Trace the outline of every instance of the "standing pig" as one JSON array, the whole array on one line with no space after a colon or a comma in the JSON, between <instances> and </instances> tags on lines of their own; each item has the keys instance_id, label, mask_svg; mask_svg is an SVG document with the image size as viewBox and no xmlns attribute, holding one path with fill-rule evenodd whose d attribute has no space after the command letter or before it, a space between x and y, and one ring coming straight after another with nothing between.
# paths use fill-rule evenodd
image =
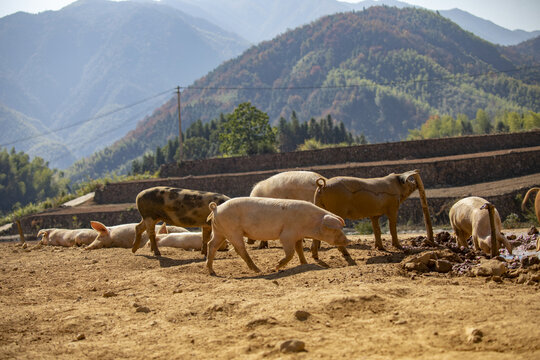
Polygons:
<instances>
[{"instance_id":1,"label":"standing pig","mask_svg":"<svg viewBox=\"0 0 540 360\"><path fill-rule=\"evenodd\" d=\"M307 263L303 254L302 241L304 237L325 241L333 245L344 246L349 243L343 231L344 221L340 217L303 200L279 199L252 197L241 197L232 199L223 204L218 206L214 202L209 205L211 213L208 217L212 225L212 235L208 250L207 264L210 274L215 275L212 265L216 250L221 246L226 239L232 244L237 252L247 264L250 269L256 272L261 272L253 262L246 250L243 239L244 235L254 239L267 240L280 239L286 256L279 261L276 270L285 266L291 259L296 251L302 264Z\"/></svg>"},{"instance_id":2,"label":"standing pig","mask_svg":"<svg viewBox=\"0 0 540 360\"><path fill-rule=\"evenodd\" d=\"M41 244L48 245L63 246L70 247L76 245L85 245L91 243L96 237L97 233L92 229L63 229L53 228L51 229L43 229L38 232L37 237L42 237L40 241Z\"/></svg>"},{"instance_id":3,"label":"standing pig","mask_svg":"<svg viewBox=\"0 0 540 360\"><path fill-rule=\"evenodd\" d=\"M136 226L135 239L133 242L132 251L136 252L141 245L141 236L143 232L147 231L151 244L151 248L156 256L161 256L156 243L154 227L157 222L162 221L172 225L191 227L201 227L203 236L201 252L206 255L206 249L209 239L211 230L211 226L207 219L210 212L208 207L211 202L219 204L223 203L230 198L222 194L209 192L168 187L154 187L142 191L137 195L136 202L138 210L142 217L141 222Z\"/></svg>"},{"instance_id":4,"label":"standing pig","mask_svg":"<svg viewBox=\"0 0 540 360\"><path fill-rule=\"evenodd\" d=\"M480 250L489 255L491 252L491 231L488 211L485 205L490 203L486 200L477 196L472 196L461 199L452 206L449 212L450 223L456 235L458 244L464 247L468 247L467 240L471 235L476 250ZM502 227L498 211L494 208L494 217L495 229L497 236L497 249L503 246L511 253L512 248L508 241L500 232Z\"/></svg>"},{"instance_id":5,"label":"standing pig","mask_svg":"<svg viewBox=\"0 0 540 360\"><path fill-rule=\"evenodd\" d=\"M316 180L320 178L326 179L320 174L310 171L288 171L279 173L257 183L253 188L249 197L260 197L304 200L312 203L314 194L317 187ZM267 247L267 242L261 241L259 248ZM255 241L249 238L247 243L252 243Z\"/></svg>"},{"instance_id":6,"label":"standing pig","mask_svg":"<svg viewBox=\"0 0 540 360\"><path fill-rule=\"evenodd\" d=\"M355 220L370 217L375 238L375 248L384 249L382 242L379 221L380 216L384 215L388 217L393 246L400 249L402 248L399 242L396 229L399 206L418 188L425 220L428 240L433 242L433 232L422 181L417 169L400 174L390 174L384 177L378 178L334 177L327 180L321 179L317 180L317 187L313 203L344 218ZM314 241L311 248L313 258L318 260L318 253L319 241ZM346 249L343 246L340 250L346 259L350 257Z\"/></svg>"}]
</instances>

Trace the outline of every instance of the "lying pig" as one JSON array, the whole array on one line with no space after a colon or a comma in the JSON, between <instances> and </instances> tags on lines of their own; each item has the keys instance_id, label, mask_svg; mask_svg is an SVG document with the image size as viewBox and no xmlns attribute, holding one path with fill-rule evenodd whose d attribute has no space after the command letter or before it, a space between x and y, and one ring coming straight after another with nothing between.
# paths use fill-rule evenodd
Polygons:
<instances>
[{"instance_id":1,"label":"lying pig","mask_svg":"<svg viewBox=\"0 0 540 360\"><path fill-rule=\"evenodd\" d=\"M40 238L41 236L40 244L48 245L61 246L71 247L75 245L79 246L82 245L86 245L92 242L96 238L97 234L95 230L91 229L64 229L53 228L49 229L43 229L38 232L37 237Z\"/></svg>"},{"instance_id":2,"label":"lying pig","mask_svg":"<svg viewBox=\"0 0 540 360\"><path fill-rule=\"evenodd\" d=\"M285 171L272 176L255 184L250 194L250 197L261 197L287 199L306 200L304 201L313 202L314 193L317 188L316 180L320 178L326 179L320 174L310 171ZM267 247L267 242L261 242L259 248ZM255 241L249 238L247 243L252 243Z\"/></svg>"},{"instance_id":3,"label":"lying pig","mask_svg":"<svg viewBox=\"0 0 540 360\"><path fill-rule=\"evenodd\" d=\"M201 250L202 244L202 232L182 232L180 233L158 234L156 236L156 242L159 247L170 247L179 248L187 250ZM149 241L146 246L150 246Z\"/></svg>"},{"instance_id":4,"label":"lying pig","mask_svg":"<svg viewBox=\"0 0 540 360\"><path fill-rule=\"evenodd\" d=\"M85 248L85 250L91 250L98 249L103 247L108 248L112 247L131 248L135 234L136 223L125 224L108 227L102 223L97 221L91 221L92 228L97 231L98 234L90 245ZM144 237L143 241L145 244L148 240L148 237Z\"/></svg>"},{"instance_id":5,"label":"lying pig","mask_svg":"<svg viewBox=\"0 0 540 360\"><path fill-rule=\"evenodd\" d=\"M98 234L94 236L94 240L85 250L91 250L95 249L112 247L131 248L133 244L137 223L132 223L119 225L108 227L97 221L91 221L91 226ZM166 234L173 231L187 232L187 229L174 226L175 227L167 226L165 223L160 226L155 226L154 231L157 233ZM148 240L148 236L142 236L142 244L144 245Z\"/></svg>"},{"instance_id":6,"label":"lying pig","mask_svg":"<svg viewBox=\"0 0 540 360\"><path fill-rule=\"evenodd\" d=\"M136 252L141 245L141 235L146 231L151 243L151 248L156 256L161 256L156 243L154 227L158 221L163 221L169 224L174 225L193 227L202 227L203 240L201 251L206 256L206 246L210 237L211 227L207 220L207 218L210 212L208 206L212 202L219 204L223 203L230 198L221 194L201 191L167 187L154 187L142 191L137 195L136 202L138 210L142 218L141 222L136 226L135 239L133 242L132 251Z\"/></svg>"},{"instance_id":7,"label":"lying pig","mask_svg":"<svg viewBox=\"0 0 540 360\"><path fill-rule=\"evenodd\" d=\"M471 235L475 250L481 250L487 254L491 254L491 229L488 211L484 206L490 203L483 198L472 196L461 199L452 206L449 213L450 222L457 238L458 246L468 247L467 240ZM497 235L497 250L504 245L510 254L512 251L512 247L504 235L500 233L502 226L498 211L494 208L494 216L495 228Z\"/></svg>"},{"instance_id":8,"label":"lying pig","mask_svg":"<svg viewBox=\"0 0 540 360\"><path fill-rule=\"evenodd\" d=\"M215 202L209 205L211 213L208 217L212 225L212 233L208 249L207 266L211 275L215 275L212 265L216 250L221 246L226 239L231 243L250 269L256 272L260 272L259 268L254 264L246 250L243 239L244 235L254 239L267 240L280 239L286 255L279 261L276 270L285 266L291 259L296 251L302 264L307 263L303 254L302 241L304 237L321 240L333 245L344 246L349 243L342 229L345 224L342 218L311 203L301 200L264 198L258 197L238 197L230 200L218 206Z\"/></svg>"}]
</instances>

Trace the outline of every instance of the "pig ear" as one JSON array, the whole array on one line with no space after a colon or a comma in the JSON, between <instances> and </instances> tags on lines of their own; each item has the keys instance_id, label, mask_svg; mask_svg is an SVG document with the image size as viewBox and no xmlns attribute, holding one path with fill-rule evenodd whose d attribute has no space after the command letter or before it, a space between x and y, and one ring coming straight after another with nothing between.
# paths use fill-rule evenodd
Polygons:
<instances>
[{"instance_id":1,"label":"pig ear","mask_svg":"<svg viewBox=\"0 0 540 360\"><path fill-rule=\"evenodd\" d=\"M414 175L418 173L418 170L411 170L413 171L408 171L399 175L399 179L402 184L404 184ZM412 179L413 182L415 182L414 177Z\"/></svg>"},{"instance_id":2,"label":"pig ear","mask_svg":"<svg viewBox=\"0 0 540 360\"><path fill-rule=\"evenodd\" d=\"M167 234L168 232L166 225L166 223L163 223L159 229L158 234Z\"/></svg>"},{"instance_id":3,"label":"pig ear","mask_svg":"<svg viewBox=\"0 0 540 360\"><path fill-rule=\"evenodd\" d=\"M327 214L323 218L322 224L327 227L337 229L342 229L344 225L344 221L340 217Z\"/></svg>"},{"instance_id":4,"label":"pig ear","mask_svg":"<svg viewBox=\"0 0 540 360\"><path fill-rule=\"evenodd\" d=\"M107 234L109 231L107 227L103 224L101 222L95 221L91 221L91 227L95 230L100 234L103 235Z\"/></svg>"}]
</instances>

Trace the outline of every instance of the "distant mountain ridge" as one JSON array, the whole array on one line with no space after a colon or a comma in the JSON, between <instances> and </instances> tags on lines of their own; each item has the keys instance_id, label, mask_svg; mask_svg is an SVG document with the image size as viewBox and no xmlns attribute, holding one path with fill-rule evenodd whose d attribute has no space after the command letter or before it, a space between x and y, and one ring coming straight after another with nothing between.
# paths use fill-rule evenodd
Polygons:
<instances>
[{"instance_id":1,"label":"distant mountain ridge","mask_svg":"<svg viewBox=\"0 0 540 360\"><path fill-rule=\"evenodd\" d=\"M78 122L82 124L57 133L57 139L70 149L65 156L57 156L56 146L47 151L47 138L35 138L43 145L40 153L35 153L32 148L21 144L15 145L18 150L25 150L51 161L52 166L66 167L76 158L87 155L117 139L135 126L136 121L163 102L163 97L111 116L90 120L95 117L152 96L170 88L169 97L175 85L190 83L227 59L238 54L247 47L247 42L239 37L201 19L194 18L176 9L157 3L115 2L100 0L80 0L58 11L49 11L38 14L17 13L0 19L0 46L4 52L0 59L0 103L28 117L39 120L46 129L60 129ZM0 145L26 136L22 133L0 134ZM0 126L5 127L6 118L0 118Z\"/></svg>"},{"instance_id":2,"label":"distant mountain ridge","mask_svg":"<svg viewBox=\"0 0 540 360\"><path fill-rule=\"evenodd\" d=\"M439 13L448 18L459 25L464 29L471 32L484 39L495 44L504 45L515 45L533 38L540 36L540 30L531 32L529 32L522 30L510 30L497 25L490 21L479 18L459 9L453 9L449 10L440 10Z\"/></svg>"},{"instance_id":3,"label":"distant mountain ridge","mask_svg":"<svg viewBox=\"0 0 540 360\"><path fill-rule=\"evenodd\" d=\"M161 0L161 2L181 10L196 17L202 17L222 27L238 34L255 45L261 41L269 40L286 31L316 20L323 16L350 11L360 11L373 6L387 6L401 8L414 6L402 1L394 0L367 0L356 3L349 3L336 0L274 0L270 1L236 0ZM439 10L440 14L452 20L463 28L492 43L502 45L514 45L540 35L540 31L528 32L521 30L509 30L483 19L458 9Z\"/></svg>"},{"instance_id":4,"label":"distant mountain ridge","mask_svg":"<svg viewBox=\"0 0 540 360\"><path fill-rule=\"evenodd\" d=\"M506 72L529 63L520 61L520 54L537 52L531 40L530 46L505 48L493 45L465 31L446 18L430 11L412 8L371 7L363 11L343 13L324 17L316 21L249 48L240 56L224 63L183 91L182 96L182 120L185 127L198 119L205 121L218 117L220 113L229 113L241 102L249 101L267 114L275 125L281 115L288 119L293 109L302 122L312 117L318 118L331 114L334 120L343 122L348 129L365 135L370 142L393 141L404 138L408 130L417 127L433 114L464 114L473 118L478 109L485 109L489 112L540 110L540 90L538 78L525 72ZM139 155L154 148L159 138L162 144L178 133L176 99L172 98L142 122L122 140L100 153L103 158L130 158L117 149L137 146ZM78 168L83 173L99 174L99 162L87 158ZM107 162L109 172L115 165ZM506 54L515 54L512 59Z\"/></svg>"}]
</instances>

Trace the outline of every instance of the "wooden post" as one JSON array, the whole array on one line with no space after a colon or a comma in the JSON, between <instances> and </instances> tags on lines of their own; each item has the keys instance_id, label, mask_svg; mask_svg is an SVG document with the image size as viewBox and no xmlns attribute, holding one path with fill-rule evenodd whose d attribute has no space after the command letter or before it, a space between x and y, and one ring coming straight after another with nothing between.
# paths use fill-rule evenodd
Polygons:
<instances>
[{"instance_id":1,"label":"wooden post","mask_svg":"<svg viewBox=\"0 0 540 360\"><path fill-rule=\"evenodd\" d=\"M183 159L183 146L182 133L181 112L181 99L180 88L181 87L177 86L177 95L178 101L177 99L178 107L178 112L179 132L179 161L180 163Z\"/></svg>"},{"instance_id":2,"label":"wooden post","mask_svg":"<svg viewBox=\"0 0 540 360\"><path fill-rule=\"evenodd\" d=\"M485 203L488 211L490 223L491 235L491 257L493 258L497 256L499 251L497 244L497 235L495 226L494 215L494 208L493 204L489 203Z\"/></svg>"},{"instance_id":3,"label":"wooden post","mask_svg":"<svg viewBox=\"0 0 540 360\"><path fill-rule=\"evenodd\" d=\"M17 219L16 222L17 225L20 238L20 242L21 244L25 244L25 239L24 234L20 220Z\"/></svg>"},{"instance_id":4,"label":"wooden post","mask_svg":"<svg viewBox=\"0 0 540 360\"><path fill-rule=\"evenodd\" d=\"M420 199L425 222L428 242L432 245L435 245L432 226L427 200L423 183L418 172L414 176L416 181Z\"/></svg>"}]
</instances>

